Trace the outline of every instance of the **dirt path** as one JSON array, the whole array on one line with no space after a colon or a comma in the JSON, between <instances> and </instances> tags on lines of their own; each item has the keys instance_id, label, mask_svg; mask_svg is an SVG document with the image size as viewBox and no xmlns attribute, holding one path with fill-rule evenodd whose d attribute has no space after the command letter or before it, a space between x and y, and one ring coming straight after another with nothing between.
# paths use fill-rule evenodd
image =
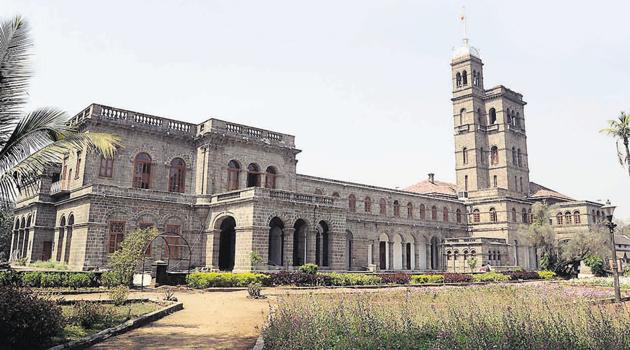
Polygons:
<instances>
[{"instance_id":1,"label":"dirt path","mask_svg":"<svg viewBox=\"0 0 630 350\"><path fill-rule=\"evenodd\" d=\"M175 296L184 304L184 309L150 324L120 335L111 338L90 348L91 349L113 349L117 350L130 349L251 349L255 343L268 314L269 306L269 299L253 300L247 298L247 291L221 292L191 292L176 292ZM130 297L148 296L156 299L160 294L134 293ZM89 298L98 298L100 295L90 295Z\"/></svg>"}]
</instances>

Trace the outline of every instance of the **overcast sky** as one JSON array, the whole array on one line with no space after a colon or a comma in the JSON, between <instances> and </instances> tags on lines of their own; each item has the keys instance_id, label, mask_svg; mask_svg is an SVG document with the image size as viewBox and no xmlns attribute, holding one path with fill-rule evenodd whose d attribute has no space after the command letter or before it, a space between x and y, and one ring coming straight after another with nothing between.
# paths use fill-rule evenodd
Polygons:
<instances>
[{"instance_id":1,"label":"overcast sky","mask_svg":"<svg viewBox=\"0 0 630 350\"><path fill-rule=\"evenodd\" d=\"M74 114L93 102L196 123L214 117L295 135L300 150L298 169L299 173L390 187L404 187L425 179L428 172L435 172L438 180L454 181L454 149L451 101L450 60L453 48L461 45L462 29L458 19L463 1L368 1L267 1L46 1L0 0L1 16L21 14L30 22L35 43L35 77L32 82L30 107L53 105ZM597 132L622 110L630 111L630 29L628 25L629 1L585 2L568 1L470 1L466 7L471 43L479 49L483 60L486 87L502 84L524 95L531 180L578 199L601 200L609 198L619 206L618 216L630 219L630 178L616 160L614 140Z\"/></svg>"}]
</instances>

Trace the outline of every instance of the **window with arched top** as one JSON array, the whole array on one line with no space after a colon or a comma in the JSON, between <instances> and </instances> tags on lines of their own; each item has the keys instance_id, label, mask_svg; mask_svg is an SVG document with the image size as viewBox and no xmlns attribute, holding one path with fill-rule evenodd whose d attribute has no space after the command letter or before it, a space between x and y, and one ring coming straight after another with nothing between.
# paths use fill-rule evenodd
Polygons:
<instances>
[{"instance_id":1,"label":"window with arched top","mask_svg":"<svg viewBox=\"0 0 630 350\"><path fill-rule=\"evenodd\" d=\"M382 215L386 215L387 213L387 207L386 200L383 198L382 197L379 201L379 213Z\"/></svg>"},{"instance_id":2,"label":"window with arched top","mask_svg":"<svg viewBox=\"0 0 630 350\"><path fill-rule=\"evenodd\" d=\"M514 119L516 128L520 128L520 114L518 111L516 114L516 117Z\"/></svg>"},{"instance_id":3,"label":"window with arched top","mask_svg":"<svg viewBox=\"0 0 630 350\"><path fill-rule=\"evenodd\" d=\"M408 202L407 207L407 217L411 219L412 217L413 219L413 204L410 202Z\"/></svg>"},{"instance_id":4,"label":"window with arched top","mask_svg":"<svg viewBox=\"0 0 630 350\"><path fill-rule=\"evenodd\" d=\"M568 212L565 212L565 224L570 225L572 222L572 216L570 211L566 211Z\"/></svg>"},{"instance_id":5,"label":"window with arched top","mask_svg":"<svg viewBox=\"0 0 630 350\"><path fill-rule=\"evenodd\" d=\"M491 125L496 124L497 119L496 116L496 110L495 108L491 108L489 111L488 115L489 117L489 124Z\"/></svg>"},{"instance_id":6,"label":"window with arched top","mask_svg":"<svg viewBox=\"0 0 630 350\"><path fill-rule=\"evenodd\" d=\"M505 120L507 124L511 124L512 122L511 113L510 115L510 111L508 108L505 113L506 119L507 120Z\"/></svg>"},{"instance_id":7,"label":"window with arched top","mask_svg":"<svg viewBox=\"0 0 630 350\"><path fill-rule=\"evenodd\" d=\"M573 212L573 220L575 224L579 224L581 223L580 212L576 210L576 211Z\"/></svg>"},{"instance_id":8,"label":"window with arched top","mask_svg":"<svg viewBox=\"0 0 630 350\"><path fill-rule=\"evenodd\" d=\"M462 210L458 209L456 211L456 221L457 223L461 223L462 222L462 218L461 211Z\"/></svg>"},{"instance_id":9,"label":"window with arched top","mask_svg":"<svg viewBox=\"0 0 630 350\"><path fill-rule=\"evenodd\" d=\"M522 219L521 217L522 223L528 223L528 217L527 212L525 208L523 208L522 211Z\"/></svg>"},{"instance_id":10,"label":"window with arched top","mask_svg":"<svg viewBox=\"0 0 630 350\"><path fill-rule=\"evenodd\" d=\"M463 164L468 164L468 150L465 146L462 150L462 158Z\"/></svg>"},{"instance_id":11,"label":"window with arched top","mask_svg":"<svg viewBox=\"0 0 630 350\"><path fill-rule=\"evenodd\" d=\"M514 110L512 110L511 113L511 123L512 125L516 125L516 114Z\"/></svg>"},{"instance_id":12,"label":"window with arched top","mask_svg":"<svg viewBox=\"0 0 630 350\"><path fill-rule=\"evenodd\" d=\"M260 178L261 177L260 168L256 163L251 163L248 165L247 172L247 187L259 187L261 183Z\"/></svg>"},{"instance_id":13,"label":"window with arched top","mask_svg":"<svg viewBox=\"0 0 630 350\"><path fill-rule=\"evenodd\" d=\"M228 164L228 191L236 190L239 188L239 184L240 164L235 160L231 160Z\"/></svg>"},{"instance_id":14,"label":"window with arched top","mask_svg":"<svg viewBox=\"0 0 630 350\"><path fill-rule=\"evenodd\" d=\"M459 116L459 125L463 125L465 121L466 108L462 108L460 111Z\"/></svg>"},{"instance_id":15,"label":"window with arched top","mask_svg":"<svg viewBox=\"0 0 630 350\"><path fill-rule=\"evenodd\" d=\"M265 187L268 188L272 189L276 188L277 177L278 173L276 168L272 166L268 166L265 172Z\"/></svg>"},{"instance_id":16,"label":"window with arched top","mask_svg":"<svg viewBox=\"0 0 630 350\"><path fill-rule=\"evenodd\" d=\"M465 69L462 73L462 83L465 87L468 83L468 74L466 70Z\"/></svg>"},{"instance_id":17,"label":"window with arched top","mask_svg":"<svg viewBox=\"0 0 630 350\"><path fill-rule=\"evenodd\" d=\"M557 213L556 218L556 220L558 225L562 225L563 223L563 214L561 213Z\"/></svg>"},{"instance_id":18,"label":"window with arched top","mask_svg":"<svg viewBox=\"0 0 630 350\"><path fill-rule=\"evenodd\" d=\"M477 86L477 72L478 71L474 70L473 69L471 77L472 79L472 84L473 86Z\"/></svg>"},{"instance_id":19,"label":"window with arched top","mask_svg":"<svg viewBox=\"0 0 630 350\"><path fill-rule=\"evenodd\" d=\"M518 219L517 211L516 208L512 208L512 222L516 223Z\"/></svg>"},{"instance_id":20,"label":"window with arched top","mask_svg":"<svg viewBox=\"0 0 630 350\"><path fill-rule=\"evenodd\" d=\"M348 198L348 203L350 212L356 212L356 197L352 194L350 194Z\"/></svg>"},{"instance_id":21,"label":"window with arched top","mask_svg":"<svg viewBox=\"0 0 630 350\"><path fill-rule=\"evenodd\" d=\"M431 219L433 220L437 220L437 208L436 206L432 206L431 211Z\"/></svg>"},{"instance_id":22,"label":"window with arched top","mask_svg":"<svg viewBox=\"0 0 630 350\"><path fill-rule=\"evenodd\" d=\"M517 155L516 148L514 147L512 147L512 159L513 165L517 166L515 165L519 164L517 162Z\"/></svg>"},{"instance_id":23,"label":"window with arched top","mask_svg":"<svg viewBox=\"0 0 630 350\"><path fill-rule=\"evenodd\" d=\"M456 75L456 87L461 87L462 85L462 78L461 73L457 72Z\"/></svg>"},{"instance_id":24,"label":"window with arched top","mask_svg":"<svg viewBox=\"0 0 630 350\"><path fill-rule=\"evenodd\" d=\"M426 218L426 209L424 204L420 204L419 211L419 216L421 220L425 220Z\"/></svg>"},{"instance_id":25,"label":"window with arched top","mask_svg":"<svg viewBox=\"0 0 630 350\"><path fill-rule=\"evenodd\" d=\"M365 197L364 204L364 210L366 213L370 213L371 211L371 199L368 195L368 197Z\"/></svg>"},{"instance_id":26,"label":"window with arched top","mask_svg":"<svg viewBox=\"0 0 630 350\"><path fill-rule=\"evenodd\" d=\"M452 258L452 253L449 249L449 251L447 251L446 256L447 256L447 260L451 260Z\"/></svg>"},{"instance_id":27,"label":"window with arched top","mask_svg":"<svg viewBox=\"0 0 630 350\"><path fill-rule=\"evenodd\" d=\"M333 192L332 195L332 197L336 198L340 198L340 196L338 192Z\"/></svg>"},{"instance_id":28,"label":"window with arched top","mask_svg":"<svg viewBox=\"0 0 630 350\"><path fill-rule=\"evenodd\" d=\"M495 189L498 185L498 179L497 175L494 175L493 178L493 186Z\"/></svg>"},{"instance_id":29,"label":"window with arched top","mask_svg":"<svg viewBox=\"0 0 630 350\"><path fill-rule=\"evenodd\" d=\"M602 217L602 216L599 210L597 210L596 215L596 223L601 223Z\"/></svg>"},{"instance_id":30,"label":"window with arched top","mask_svg":"<svg viewBox=\"0 0 630 350\"><path fill-rule=\"evenodd\" d=\"M443 219L442 217L444 223L449 221L449 211L447 207L443 207L442 213Z\"/></svg>"},{"instance_id":31,"label":"window with arched top","mask_svg":"<svg viewBox=\"0 0 630 350\"><path fill-rule=\"evenodd\" d=\"M517 158L518 166L521 167L522 167L522 155L520 147L517 151Z\"/></svg>"},{"instance_id":32,"label":"window with arched top","mask_svg":"<svg viewBox=\"0 0 630 350\"><path fill-rule=\"evenodd\" d=\"M486 162L485 156L486 156L485 152L483 147L480 147L479 151L480 161L481 164L485 164Z\"/></svg>"},{"instance_id":33,"label":"window with arched top","mask_svg":"<svg viewBox=\"0 0 630 350\"><path fill-rule=\"evenodd\" d=\"M400 217L400 205L398 201L396 199L393 203L394 216L396 217Z\"/></svg>"},{"instance_id":34,"label":"window with arched top","mask_svg":"<svg viewBox=\"0 0 630 350\"><path fill-rule=\"evenodd\" d=\"M533 218L532 214L531 209L528 209L527 221L528 223L532 223L533 222Z\"/></svg>"},{"instance_id":35,"label":"window with arched top","mask_svg":"<svg viewBox=\"0 0 630 350\"><path fill-rule=\"evenodd\" d=\"M480 221L480 213L479 209L474 209L473 212L473 222L475 223L479 223Z\"/></svg>"},{"instance_id":36,"label":"window with arched top","mask_svg":"<svg viewBox=\"0 0 630 350\"><path fill-rule=\"evenodd\" d=\"M146 152L138 153L134 159L134 168L133 187L135 188L150 189L151 171L151 165L152 161L150 156Z\"/></svg>"},{"instance_id":37,"label":"window with arched top","mask_svg":"<svg viewBox=\"0 0 630 350\"><path fill-rule=\"evenodd\" d=\"M595 223L596 223L596 219L595 210L592 210L591 217L592 215L592 222Z\"/></svg>"},{"instance_id":38,"label":"window with arched top","mask_svg":"<svg viewBox=\"0 0 630 350\"><path fill-rule=\"evenodd\" d=\"M177 192L181 193L185 192L185 176L186 166L184 160L180 158L174 158L171 162L169 172L169 192Z\"/></svg>"},{"instance_id":39,"label":"window with arched top","mask_svg":"<svg viewBox=\"0 0 630 350\"><path fill-rule=\"evenodd\" d=\"M496 222L498 221L497 217L497 213L495 208L490 208L489 213L491 223L492 222Z\"/></svg>"},{"instance_id":40,"label":"window with arched top","mask_svg":"<svg viewBox=\"0 0 630 350\"><path fill-rule=\"evenodd\" d=\"M498 147L496 146L492 146L491 149L490 153L491 165L498 165L499 161Z\"/></svg>"}]
</instances>

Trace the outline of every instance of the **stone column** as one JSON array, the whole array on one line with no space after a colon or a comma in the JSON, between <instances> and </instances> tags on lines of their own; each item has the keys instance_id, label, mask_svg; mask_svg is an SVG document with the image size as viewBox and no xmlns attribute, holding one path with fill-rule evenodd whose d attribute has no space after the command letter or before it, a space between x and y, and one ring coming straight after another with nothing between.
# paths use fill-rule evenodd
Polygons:
<instances>
[{"instance_id":1,"label":"stone column","mask_svg":"<svg viewBox=\"0 0 630 350\"><path fill-rule=\"evenodd\" d=\"M283 249L283 266L286 268L293 266L293 244L295 229L293 228L284 228L283 231L284 242Z\"/></svg>"},{"instance_id":2,"label":"stone column","mask_svg":"<svg viewBox=\"0 0 630 350\"><path fill-rule=\"evenodd\" d=\"M376 269L380 269L379 251L380 253L380 241L378 240L373 240L372 243L372 263L376 265Z\"/></svg>"},{"instance_id":3,"label":"stone column","mask_svg":"<svg viewBox=\"0 0 630 350\"><path fill-rule=\"evenodd\" d=\"M430 243L426 243L425 246L425 257L426 269L428 270L432 269L432 262L431 249L431 245Z\"/></svg>"},{"instance_id":4,"label":"stone column","mask_svg":"<svg viewBox=\"0 0 630 350\"><path fill-rule=\"evenodd\" d=\"M251 271L252 267L250 254L253 250L254 246L253 242L254 238L254 234L255 228L243 228L235 227L235 248L234 267L234 271Z\"/></svg>"},{"instance_id":5,"label":"stone column","mask_svg":"<svg viewBox=\"0 0 630 350\"><path fill-rule=\"evenodd\" d=\"M219 269L219 250L220 234L220 230L216 229L213 230L205 231L206 237L206 250L205 254L206 256L206 260L205 264L208 268L215 269Z\"/></svg>"},{"instance_id":6,"label":"stone column","mask_svg":"<svg viewBox=\"0 0 630 350\"><path fill-rule=\"evenodd\" d=\"M418 270L425 270L426 268L426 245L422 243L416 243L415 247L414 248L416 252L416 261L415 259L416 267L414 267Z\"/></svg>"},{"instance_id":7,"label":"stone column","mask_svg":"<svg viewBox=\"0 0 630 350\"><path fill-rule=\"evenodd\" d=\"M406 270L407 269L406 260L407 255L406 252L406 242L402 242L400 243L401 247L401 261L402 259L401 268L402 270Z\"/></svg>"},{"instance_id":8,"label":"stone column","mask_svg":"<svg viewBox=\"0 0 630 350\"><path fill-rule=\"evenodd\" d=\"M10 249L9 254L9 261L12 261L13 253L18 242L18 236L17 231L12 231L12 237Z\"/></svg>"},{"instance_id":9,"label":"stone column","mask_svg":"<svg viewBox=\"0 0 630 350\"><path fill-rule=\"evenodd\" d=\"M393 265L394 267L393 260L394 262L393 255L393 248L394 242L387 242L388 244L388 249L389 257L388 268L389 270L393 270Z\"/></svg>"}]
</instances>

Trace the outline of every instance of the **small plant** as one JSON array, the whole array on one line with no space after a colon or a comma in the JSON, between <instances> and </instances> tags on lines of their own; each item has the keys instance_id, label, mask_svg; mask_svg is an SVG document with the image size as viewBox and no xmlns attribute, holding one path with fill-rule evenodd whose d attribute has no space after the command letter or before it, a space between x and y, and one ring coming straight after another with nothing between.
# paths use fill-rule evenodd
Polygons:
<instances>
[{"instance_id":1,"label":"small plant","mask_svg":"<svg viewBox=\"0 0 630 350\"><path fill-rule=\"evenodd\" d=\"M27 260L27 258L25 257L21 258L20 258L14 261L15 265L20 266L26 266Z\"/></svg>"},{"instance_id":2,"label":"small plant","mask_svg":"<svg viewBox=\"0 0 630 350\"><path fill-rule=\"evenodd\" d=\"M104 286L109 288L118 286L122 284L123 284L122 280L118 274L116 272L112 271L107 271L103 273L102 273L100 277L100 285Z\"/></svg>"},{"instance_id":3,"label":"small plant","mask_svg":"<svg viewBox=\"0 0 630 350\"><path fill-rule=\"evenodd\" d=\"M311 263L307 263L303 265L302 264L299 268L299 271L304 273L311 274L316 274L318 270L318 265Z\"/></svg>"},{"instance_id":4,"label":"small plant","mask_svg":"<svg viewBox=\"0 0 630 350\"><path fill-rule=\"evenodd\" d=\"M264 298L264 297L261 293L262 289L262 285L259 283L252 283L248 285L248 291L249 297L253 299L257 299Z\"/></svg>"},{"instance_id":5,"label":"small plant","mask_svg":"<svg viewBox=\"0 0 630 350\"><path fill-rule=\"evenodd\" d=\"M434 274L430 275L412 275L411 278L411 283L414 284L418 284L437 283L443 283L444 281L444 276L442 275L437 274Z\"/></svg>"},{"instance_id":6,"label":"small plant","mask_svg":"<svg viewBox=\"0 0 630 350\"><path fill-rule=\"evenodd\" d=\"M583 260L586 266L590 267L591 271L594 275L598 277L602 277L606 275L606 272L604 266L604 262L602 258L598 256L591 255Z\"/></svg>"},{"instance_id":7,"label":"small plant","mask_svg":"<svg viewBox=\"0 0 630 350\"><path fill-rule=\"evenodd\" d=\"M250 258L251 264L253 268L256 268L258 264L260 264L263 260L262 256L253 250L251 253L250 251Z\"/></svg>"},{"instance_id":8,"label":"small plant","mask_svg":"<svg viewBox=\"0 0 630 350\"><path fill-rule=\"evenodd\" d=\"M472 271L474 271L477 265L477 258L473 257L472 257L467 260L468 265Z\"/></svg>"},{"instance_id":9,"label":"small plant","mask_svg":"<svg viewBox=\"0 0 630 350\"><path fill-rule=\"evenodd\" d=\"M538 271L538 275L539 275L541 279L545 279L546 280L554 278L556 275L556 273L552 271Z\"/></svg>"},{"instance_id":10,"label":"small plant","mask_svg":"<svg viewBox=\"0 0 630 350\"><path fill-rule=\"evenodd\" d=\"M164 291L163 296L163 300L168 301L178 301L178 299L174 296L174 292L173 290L169 288L165 288Z\"/></svg>"},{"instance_id":11,"label":"small plant","mask_svg":"<svg viewBox=\"0 0 630 350\"><path fill-rule=\"evenodd\" d=\"M20 283L20 276L12 270L8 270L6 271L0 271L0 286L18 286Z\"/></svg>"},{"instance_id":12,"label":"small plant","mask_svg":"<svg viewBox=\"0 0 630 350\"><path fill-rule=\"evenodd\" d=\"M472 278L473 282L505 282L511 279L510 278L510 277L501 273L494 271L478 274L473 275Z\"/></svg>"},{"instance_id":13,"label":"small plant","mask_svg":"<svg viewBox=\"0 0 630 350\"><path fill-rule=\"evenodd\" d=\"M41 279L42 273L40 272L26 272L21 275L22 284L23 286L32 287L40 287L41 283Z\"/></svg>"},{"instance_id":14,"label":"small plant","mask_svg":"<svg viewBox=\"0 0 630 350\"><path fill-rule=\"evenodd\" d=\"M66 282L67 277L65 274L61 273L43 273L41 274L40 283L41 287L45 288L49 288L62 287Z\"/></svg>"},{"instance_id":15,"label":"small plant","mask_svg":"<svg viewBox=\"0 0 630 350\"><path fill-rule=\"evenodd\" d=\"M65 285L74 289L89 287L92 282L92 279L90 278L90 274L86 273L71 273L66 276Z\"/></svg>"},{"instance_id":16,"label":"small plant","mask_svg":"<svg viewBox=\"0 0 630 350\"><path fill-rule=\"evenodd\" d=\"M94 302L81 300L76 302L73 306L74 315L70 317L70 321L75 324L77 324L85 328L92 328L96 325L106 323L108 319L108 311L102 304Z\"/></svg>"},{"instance_id":17,"label":"small plant","mask_svg":"<svg viewBox=\"0 0 630 350\"><path fill-rule=\"evenodd\" d=\"M114 305L119 306L123 305L128 299L129 292L129 288L128 287L123 285L118 285L120 286L115 287L109 292L109 296L110 298L114 303Z\"/></svg>"}]
</instances>

